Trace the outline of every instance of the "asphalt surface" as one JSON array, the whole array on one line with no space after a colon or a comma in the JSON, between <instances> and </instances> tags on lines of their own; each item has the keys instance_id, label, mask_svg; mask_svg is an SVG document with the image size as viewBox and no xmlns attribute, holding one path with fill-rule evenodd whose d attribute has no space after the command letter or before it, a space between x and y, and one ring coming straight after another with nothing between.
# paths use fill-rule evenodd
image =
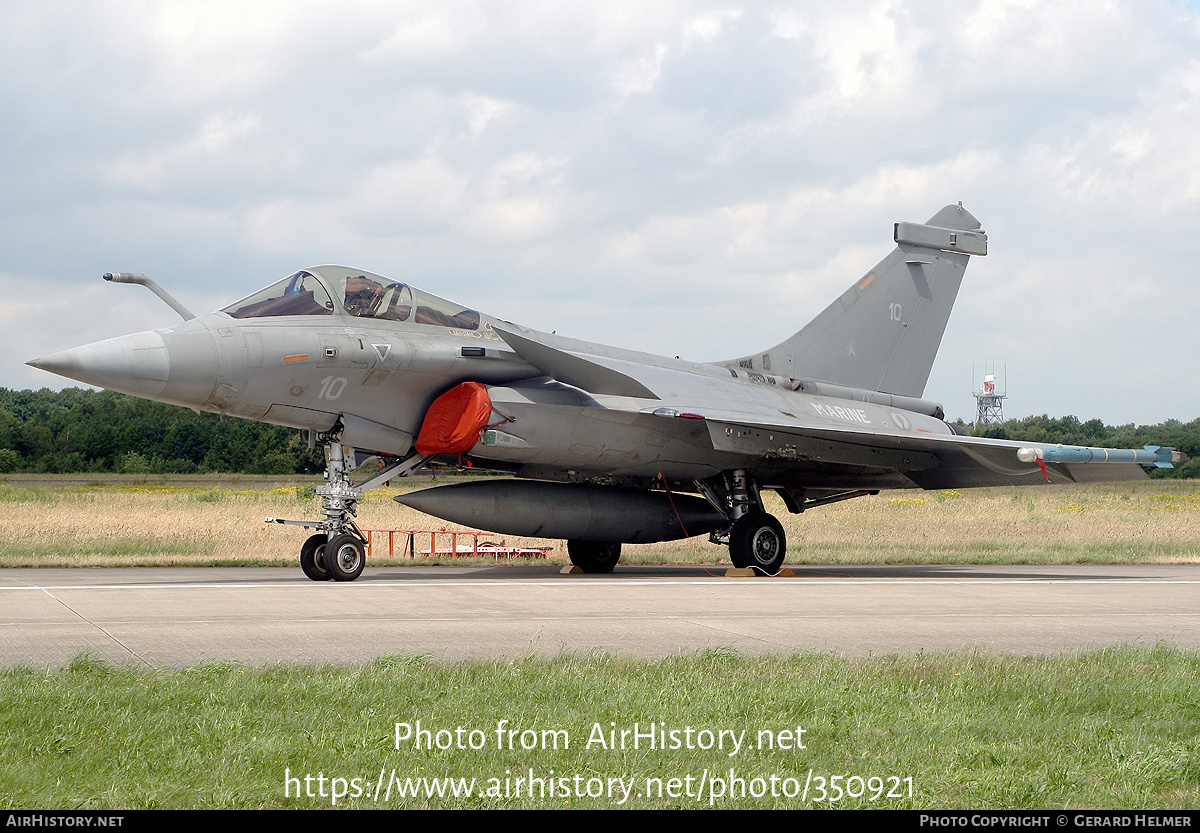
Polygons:
<instances>
[{"instance_id":1,"label":"asphalt surface","mask_svg":"<svg viewBox=\"0 0 1200 833\"><path fill-rule=\"evenodd\" d=\"M725 578L721 568L620 566L608 576L560 575L555 565L490 567L371 567L354 583L309 582L297 568L138 568L0 569L0 665L57 668L84 651L116 663L175 668L217 659L251 663L358 664L389 654L423 654L443 661L593 651L654 657L728 646L750 654L823 651L855 656L969 649L1028 654L1059 654L1108 646L1168 644L1191 649L1200 647L1200 565L938 566L795 567L796 578Z\"/></svg>"}]
</instances>

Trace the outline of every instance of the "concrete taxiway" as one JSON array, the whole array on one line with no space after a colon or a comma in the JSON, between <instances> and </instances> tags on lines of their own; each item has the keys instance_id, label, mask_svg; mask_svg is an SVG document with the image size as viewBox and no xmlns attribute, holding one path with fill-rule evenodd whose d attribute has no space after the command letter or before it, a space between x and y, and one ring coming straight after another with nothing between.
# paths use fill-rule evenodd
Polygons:
<instances>
[{"instance_id":1,"label":"concrete taxiway","mask_svg":"<svg viewBox=\"0 0 1200 833\"><path fill-rule=\"evenodd\" d=\"M1109 646L1169 644L1192 649L1200 646L1200 565L938 566L800 566L794 578L725 579L722 568L620 566L608 576L565 576L552 565L491 567L369 567L356 583L310 582L295 568L0 569L0 666L60 667L81 651L115 662L176 668L214 659L265 665L275 663L357 664L388 654L421 654L448 661L591 650L654 657L715 647L731 647L749 653L833 652L856 655L971 649L1047 655Z\"/></svg>"}]
</instances>

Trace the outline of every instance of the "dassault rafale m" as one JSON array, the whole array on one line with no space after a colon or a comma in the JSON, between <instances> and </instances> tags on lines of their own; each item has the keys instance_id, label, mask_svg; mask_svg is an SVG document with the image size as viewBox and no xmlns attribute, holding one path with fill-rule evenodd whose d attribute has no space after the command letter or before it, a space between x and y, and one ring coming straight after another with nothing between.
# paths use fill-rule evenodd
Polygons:
<instances>
[{"instance_id":1,"label":"dassault rafale m","mask_svg":"<svg viewBox=\"0 0 1200 833\"><path fill-rule=\"evenodd\" d=\"M1169 467L1183 456L1169 448L1114 450L974 438L945 420L942 406L922 396L970 255L986 255L987 238L978 221L959 204L946 206L925 223L899 222L892 229L896 248L797 333L773 347L726 361L701 363L594 344L524 328L367 271L325 265L297 272L221 310L196 317L143 274L109 273L106 280L147 285L184 317L181 325L109 339L30 361L30 365L79 381L143 398L300 429L327 459L319 520L267 520L316 529L300 550L300 566L311 580L357 579L366 561L365 538L353 520L363 492L437 462L514 476L480 478L409 493L395 500L445 520L503 534L565 539L571 561L585 572L611 572L624 545L705 535L727 547L732 564L769 575L779 571L787 553L783 525L763 508L762 492L776 491L791 514L896 488L934 489L1146 478L1143 466ZM367 457L379 463L357 484L350 475Z\"/></svg>"}]
</instances>

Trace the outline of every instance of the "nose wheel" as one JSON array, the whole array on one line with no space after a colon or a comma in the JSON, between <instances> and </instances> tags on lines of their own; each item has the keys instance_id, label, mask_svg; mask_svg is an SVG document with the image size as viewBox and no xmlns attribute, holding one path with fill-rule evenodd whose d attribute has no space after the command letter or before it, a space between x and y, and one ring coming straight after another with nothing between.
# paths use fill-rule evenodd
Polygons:
<instances>
[{"instance_id":1,"label":"nose wheel","mask_svg":"<svg viewBox=\"0 0 1200 833\"><path fill-rule=\"evenodd\" d=\"M350 533L342 533L330 540L324 549L324 565L330 577L337 581L353 581L360 575L366 563L365 544L359 537Z\"/></svg>"},{"instance_id":2,"label":"nose wheel","mask_svg":"<svg viewBox=\"0 0 1200 833\"><path fill-rule=\"evenodd\" d=\"M314 581L325 581L331 578L329 573L324 564L324 555L328 537L324 532L310 536L301 548L300 559L300 566L306 577Z\"/></svg>"}]
</instances>

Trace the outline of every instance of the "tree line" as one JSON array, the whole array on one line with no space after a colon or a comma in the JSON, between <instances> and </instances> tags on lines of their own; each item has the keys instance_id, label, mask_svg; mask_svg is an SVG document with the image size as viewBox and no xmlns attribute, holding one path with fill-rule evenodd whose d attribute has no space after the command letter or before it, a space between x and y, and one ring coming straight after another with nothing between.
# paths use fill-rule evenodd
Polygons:
<instances>
[{"instance_id":1,"label":"tree line","mask_svg":"<svg viewBox=\"0 0 1200 833\"><path fill-rule=\"evenodd\" d=\"M101 472L183 474L211 472L261 474L319 473L324 467L322 453L302 443L298 430L190 410L107 391L71 388L60 391L0 389L0 473L24 472L39 473ZM1153 477L1200 477L1200 418L1184 424L1175 419L1151 426L1109 426L1096 419L1081 422L1075 415L1055 418L1044 415L1012 420L971 430L976 436L1085 446L1139 448L1147 444L1175 447L1191 458L1177 468L1152 470Z\"/></svg>"},{"instance_id":2,"label":"tree line","mask_svg":"<svg viewBox=\"0 0 1200 833\"><path fill-rule=\"evenodd\" d=\"M67 473L71 472L181 474L213 472L260 474L318 473L324 469L323 455L302 442L298 430L190 410L113 392L71 388L60 391L0 389L0 472Z\"/></svg>"}]
</instances>

